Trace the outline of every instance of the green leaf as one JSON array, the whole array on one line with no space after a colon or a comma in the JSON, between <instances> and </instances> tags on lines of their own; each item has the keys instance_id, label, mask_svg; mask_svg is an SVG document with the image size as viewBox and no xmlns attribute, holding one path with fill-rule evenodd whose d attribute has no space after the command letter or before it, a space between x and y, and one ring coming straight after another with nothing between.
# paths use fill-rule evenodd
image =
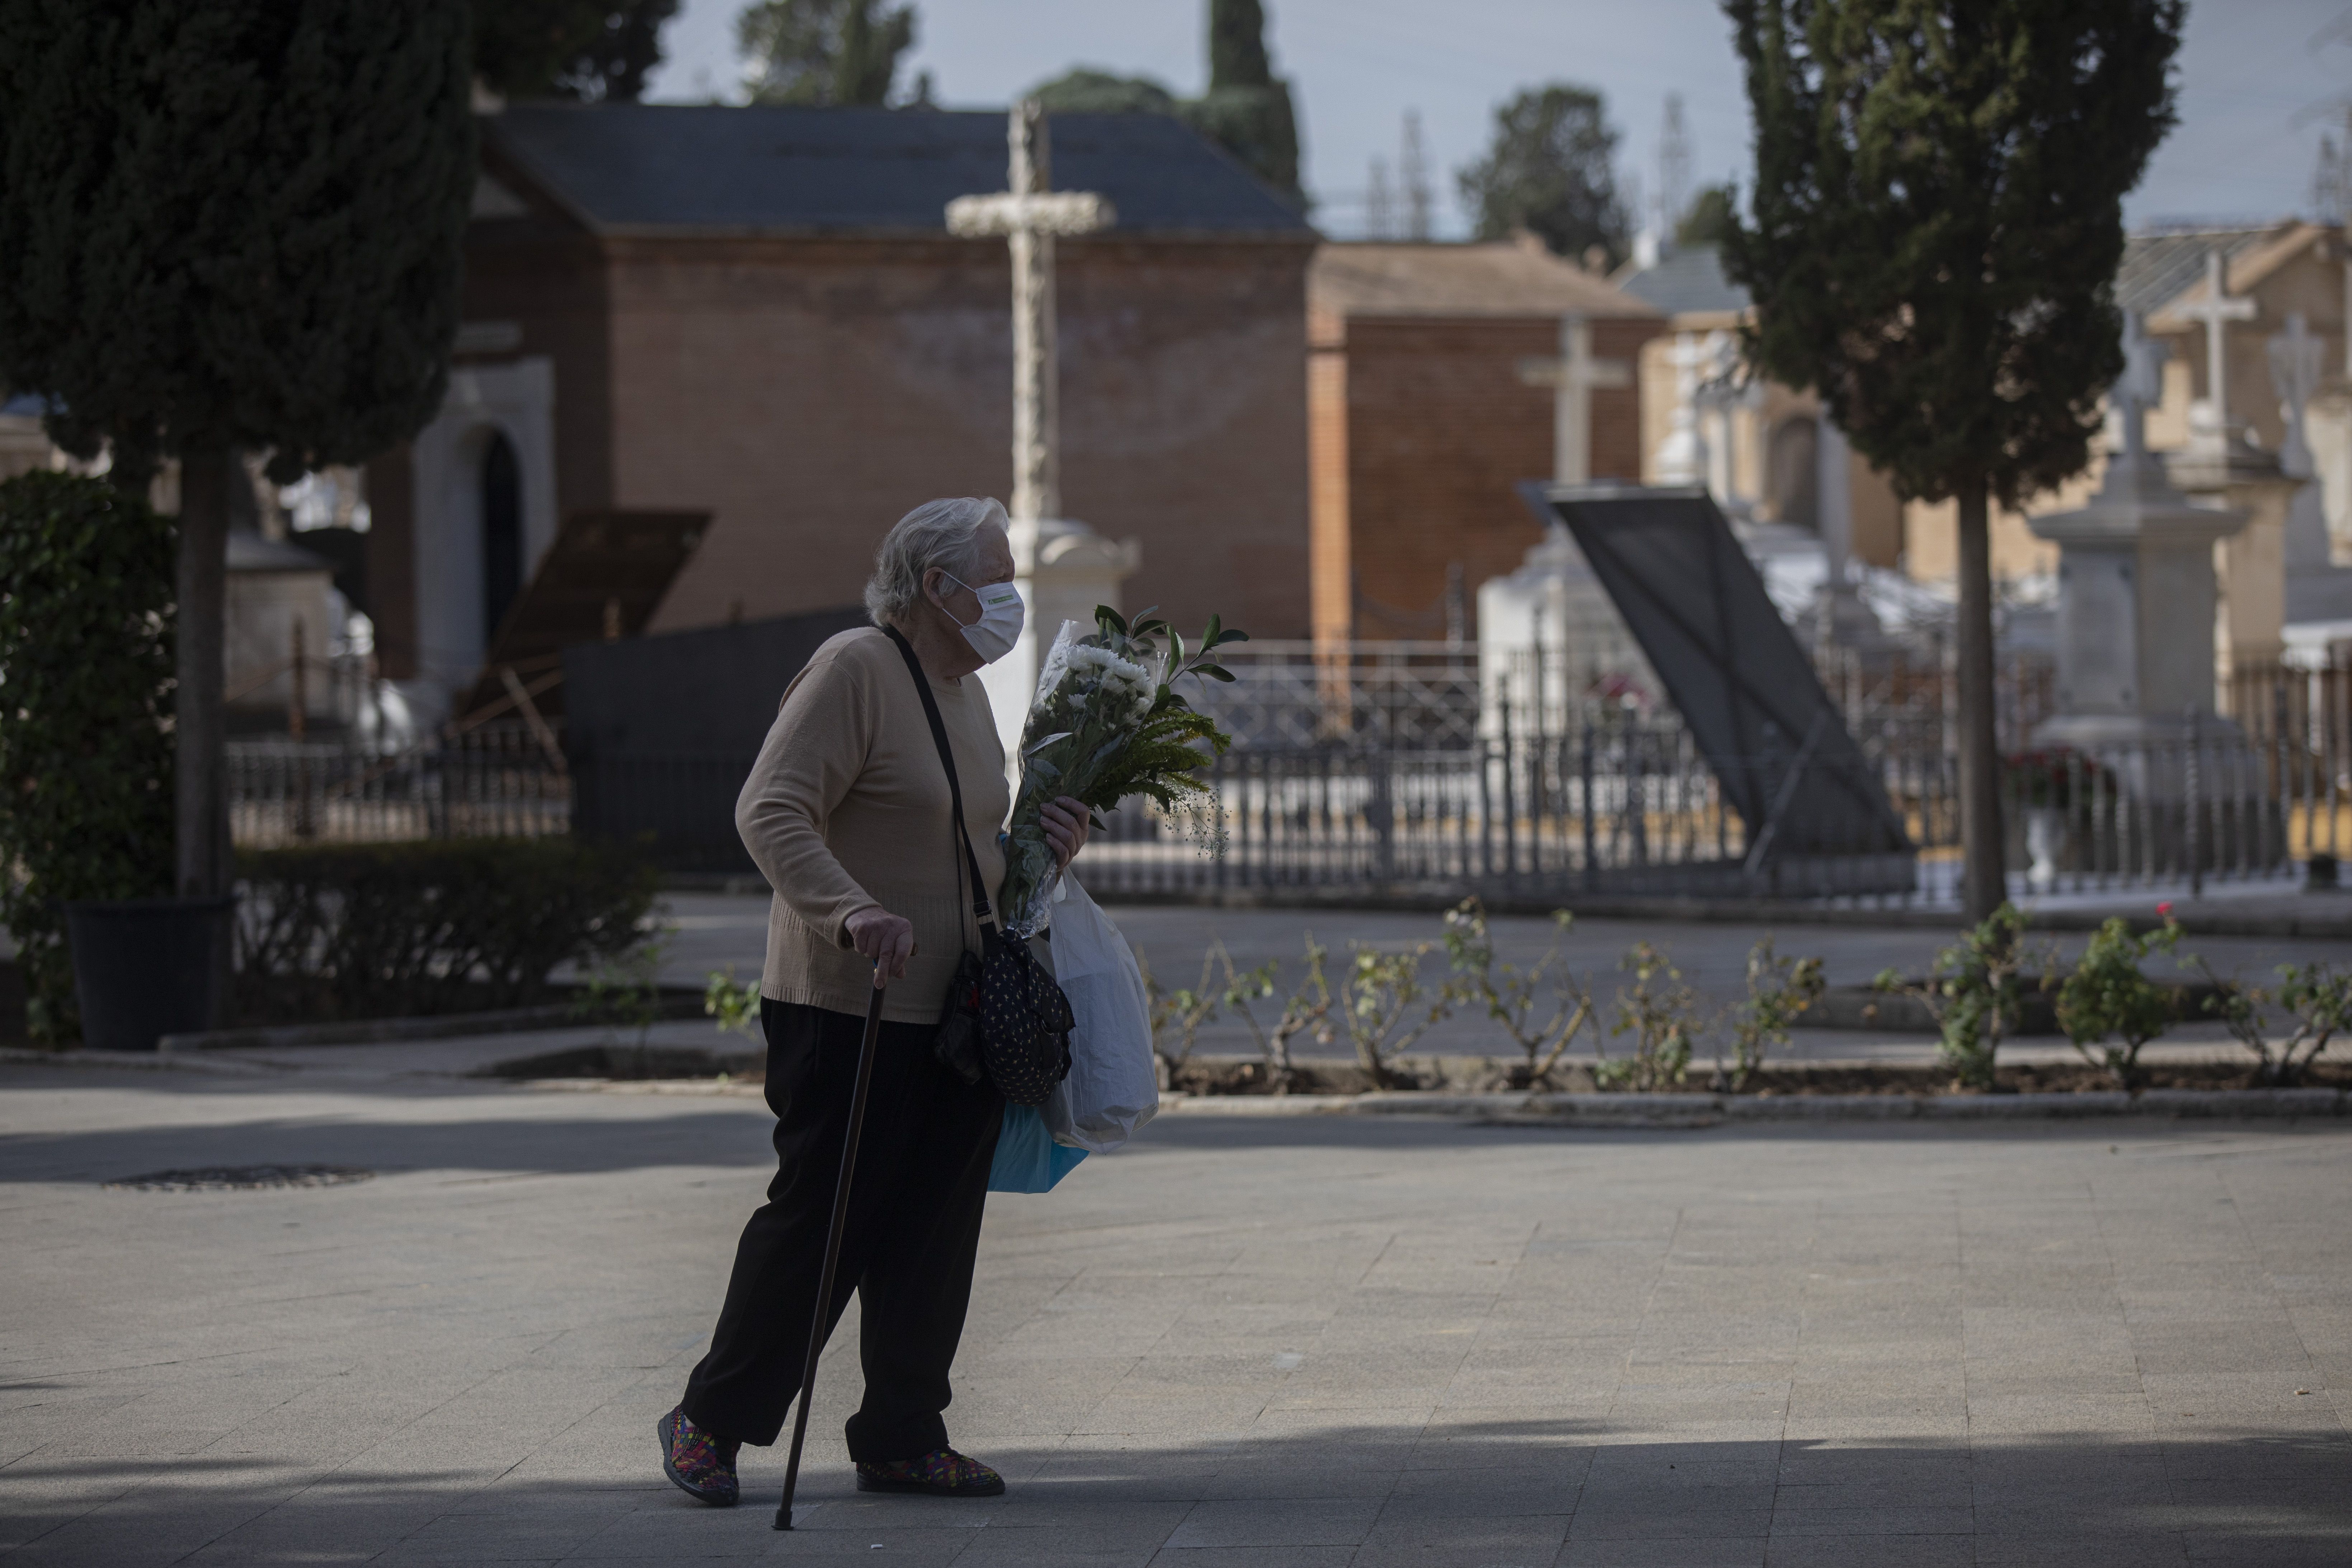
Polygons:
<instances>
[{"instance_id":1,"label":"green leaf","mask_svg":"<svg viewBox=\"0 0 2352 1568\"><path fill-rule=\"evenodd\" d=\"M1122 636L1128 635L1129 627L1127 620L1115 609L1109 606L1097 605L1096 617L1098 623Z\"/></svg>"}]
</instances>

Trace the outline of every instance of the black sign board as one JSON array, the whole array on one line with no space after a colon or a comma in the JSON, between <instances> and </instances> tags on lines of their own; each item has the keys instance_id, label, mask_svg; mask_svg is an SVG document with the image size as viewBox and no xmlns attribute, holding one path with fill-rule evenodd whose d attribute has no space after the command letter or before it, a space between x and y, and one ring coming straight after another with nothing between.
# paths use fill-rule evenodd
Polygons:
<instances>
[{"instance_id":1,"label":"black sign board","mask_svg":"<svg viewBox=\"0 0 2352 1568\"><path fill-rule=\"evenodd\" d=\"M1914 847L1874 766L1864 754L1718 508L1705 489L1604 485L1561 487L1530 480L1520 491L1541 522L1564 524L1661 679L1748 832L1747 869L1752 877L1779 860L1805 857L1909 854Z\"/></svg>"}]
</instances>

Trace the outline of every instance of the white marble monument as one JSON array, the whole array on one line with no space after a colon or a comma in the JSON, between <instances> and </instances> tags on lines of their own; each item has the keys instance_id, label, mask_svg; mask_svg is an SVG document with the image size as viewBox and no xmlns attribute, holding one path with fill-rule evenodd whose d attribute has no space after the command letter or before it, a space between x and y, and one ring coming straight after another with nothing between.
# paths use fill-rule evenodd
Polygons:
<instances>
[{"instance_id":1,"label":"white marble monument","mask_svg":"<svg viewBox=\"0 0 2352 1568\"><path fill-rule=\"evenodd\" d=\"M1564 526L1554 521L1516 572L1481 584L1477 595L1480 667L1485 683L1483 730L1491 736L1500 729L1499 708L1507 697L1513 724L1522 734L1539 724L1546 733L1558 734L1569 710L1597 689L1662 694L1661 687L1612 602ZM1552 387L1555 396L1554 485L1570 488L1590 483L1591 391L1632 384L1629 366L1592 358L1590 322L1570 315L1561 321L1559 357L1520 362L1522 382Z\"/></svg>"},{"instance_id":2,"label":"white marble monument","mask_svg":"<svg viewBox=\"0 0 2352 1568\"><path fill-rule=\"evenodd\" d=\"M2217 249L2207 254L2207 287L2202 298L2173 308L2172 313L2204 324L2208 395L2191 404L2189 443L2168 461L2171 483L2193 500L2242 514L2245 525L2231 531L2215 553L2218 576L2214 641L2221 673L2277 661L2284 647L2286 510L2296 483L2282 475L2277 458L2249 442L2243 421L2233 416L2228 404L2228 326L2257 318L2256 301L2227 294L2225 258Z\"/></svg>"},{"instance_id":3,"label":"white marble monument","mask_svg":"<svg viewBox=\"0 0 2352 1568\"><path fill-rule=\"evenodd\" d=\"M2221 733L2227 721L2214 719L2215 645L2208 631L2215 616L2214 544L2245 527L2244 512L2193 503L2173 488L2145 446L2145 411L2159 399L2162 349L2126 319L2125 374L2109 395L2120 426L2120 448L2109 457L2102 488L2083 509L2029 519L2031 531L2061 548L2057 714L2036 730L2035 743L2090 750L2120 742L2176 740L2189 731L2192 710L2208 736Z\"/></svg>"},{"instance_id":4,"label":"white marble monument","mask_svg":"<svg viewBox=\"0 0 2352 1568\"><path fill-rule=\"evenodd\" d=\"M1140 565L1139 543L1106 541L1082 522L1061 517L1054 239L1107 229L1118 220L1111 204L1098 194L1052 191L1047 119L1035 100L1024 100L1010 111L1008 190L956 198L946 208L948 228L960 237L1004 237L1011 251L1013 345L1013 489L1008 509L1018 588L1026 605L1026 625L1015 649L984 668L982 677L1003 738L1009 771L1018 780L1017 746L1043 661L1066 619L1092 628L1097 605L1118 605L1120 584Z\"/></svg>"},{"instance_id":5,"label":"white marble monument","mask_svg":"<svg viewBox=\"0 0 2352 1568\"><path fill-rule=\"evenodd\" d=\"M2331 645L2352 639L2352 569L2334 566L2322 485L2318 482L2308 431L2308 414L2322 377L2324 346L2299 311L2288 314L2284 331L2266 341L2273 385L2280 396L2284 435L2278 458L2282 474L2295 485L2286 513L2284 535L2285 605L2284 637L2289 662L2325 665Z\"/></svg>"},{"instance_id":6,"label":"white marble monument","mask_svg":"<svg viewBox=\"0 0 2352 1568\"><path fill-rule=\"evenodd\" d=\"M1709 450L1700 423L1699 388L1703 372L1713 364L1727 335L1717 331L1705 334L1679 332L1665 359L1675 376L1675 396L1667 433L1656 449L1653 467L1660 486L1703 486L1710 481Z\"/></svg>"}]
</instances>

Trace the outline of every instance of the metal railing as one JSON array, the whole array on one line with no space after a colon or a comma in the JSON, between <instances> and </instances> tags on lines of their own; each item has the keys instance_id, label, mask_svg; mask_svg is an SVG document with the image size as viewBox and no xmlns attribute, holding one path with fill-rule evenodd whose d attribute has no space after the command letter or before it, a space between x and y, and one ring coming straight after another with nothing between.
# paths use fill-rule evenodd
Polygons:
<instances>
[{"instance_id":1,"label":"metal railing","mask_svg":"<svg viewBox=\"0 0 2352 1568\"><path fill-rule=\"evenodd\" d=\"M1181 695L1212 717L1244 749L1278 751L1336 744L1374 744L1394 749L1450 749L1470 746L1477 738L1481 703L1479 652L1475 645L1432 641L1360 641L1343 644L1266 640L1220 647L1218 661L1236 678L1232 683L1186 682Z\"/></svg>"},{"instance_id":2,"label":"metal railing","mask_svg":"<svg viewBox=\"0 0 2352 1568\"><path fill-rule=\"evenodd\" d=\"M1696 896L1899 894L1913 887L1912 858L1858 820L1853 842L1771 842L1727 806L1713 771L1679 722L1618 719L1580 723L1572 734L1539 742L1508 734L1447 751L1349 749L1233 751L1205 773L1208 793L1186 809L1119 811L1089 848L1081 871L1089 887L1112 895L1178 894L1210 889L1471 887L1519 893L1629 893Z\"/></svg>"},{"instance_id":3,"label":"metal railing","mask_svg":"<svg viewBox=\"0 0 2352 1568\"><path fill-rule=\"evenodd\" d=\"M1595 893L1934 898L1948 894L1960 840L1956 735L1948 677L1937 664L1832 657L1821 671L1911 842L1908 853L1872 841L1780 843L1734 811L1676 714L1621 700L1582 702L1531 731L1481 710L1475 653L1429 644L1370 645L1344 664L1315 661L1311 645L1261 645L1203 704L1237 733L1235 749L1203 773L1210 792L1189 811L1120 810L1086 858L1087 881L1107 893L1152 894L1206 889L1468 887ZM2002 792L2010 867L2032 891L2066 893L2277 876L2297 860L2352 849L2352 665L2242 670L2222 689L2224 713L2170 741L2011 752ZM499 834L651 835L656 857L677 869L747 871L731 814L750 759L728 753L625 753L564 762L548 726L502 721L403 750L279 739L232 742L229 762L236 838L246 846ZM2004 740L2032 734L2048 683L2021 660L2004 672Z\"/></svg>"},{"instance_id":4,"label":"metal railing","mask_svg":"<svg viewBox=\"0 0 2352 1568\"><path fill-rule=\"evenodd\" d=\"M472 837L544 836L569 832L572 820L572 779L544 734L523 723L494 723L398 750L374 747L352 737L339 741L233 740L226 749L232 836L240 847Z\"/></svg>"}]
</instances>

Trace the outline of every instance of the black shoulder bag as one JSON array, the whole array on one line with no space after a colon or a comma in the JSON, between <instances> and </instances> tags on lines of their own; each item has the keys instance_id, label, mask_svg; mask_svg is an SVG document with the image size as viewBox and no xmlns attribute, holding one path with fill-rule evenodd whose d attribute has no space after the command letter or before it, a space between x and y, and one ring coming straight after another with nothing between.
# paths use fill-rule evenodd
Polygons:
<instances>
[{"instance_id":1,"label":"black shoulder bag","mask_svg":"<svg viewBox=\"0 0 2352 1568\"><path fill-rule=\"evenodd\" d=\"M987 1078L1008 1101L1024 1106L1042 1105L1068 1073L1073 1015L1059 986L1020 940L1004 938L998 931L969 834L950 742L929 683L910 644L895 627L882 628L899 649L917 688L950 785L954 825L972 887L972 912L981 933L982 953L964 952L950 986L935 1046L938 1059L971 1085Z\"/></svg>"}]
</instances>

